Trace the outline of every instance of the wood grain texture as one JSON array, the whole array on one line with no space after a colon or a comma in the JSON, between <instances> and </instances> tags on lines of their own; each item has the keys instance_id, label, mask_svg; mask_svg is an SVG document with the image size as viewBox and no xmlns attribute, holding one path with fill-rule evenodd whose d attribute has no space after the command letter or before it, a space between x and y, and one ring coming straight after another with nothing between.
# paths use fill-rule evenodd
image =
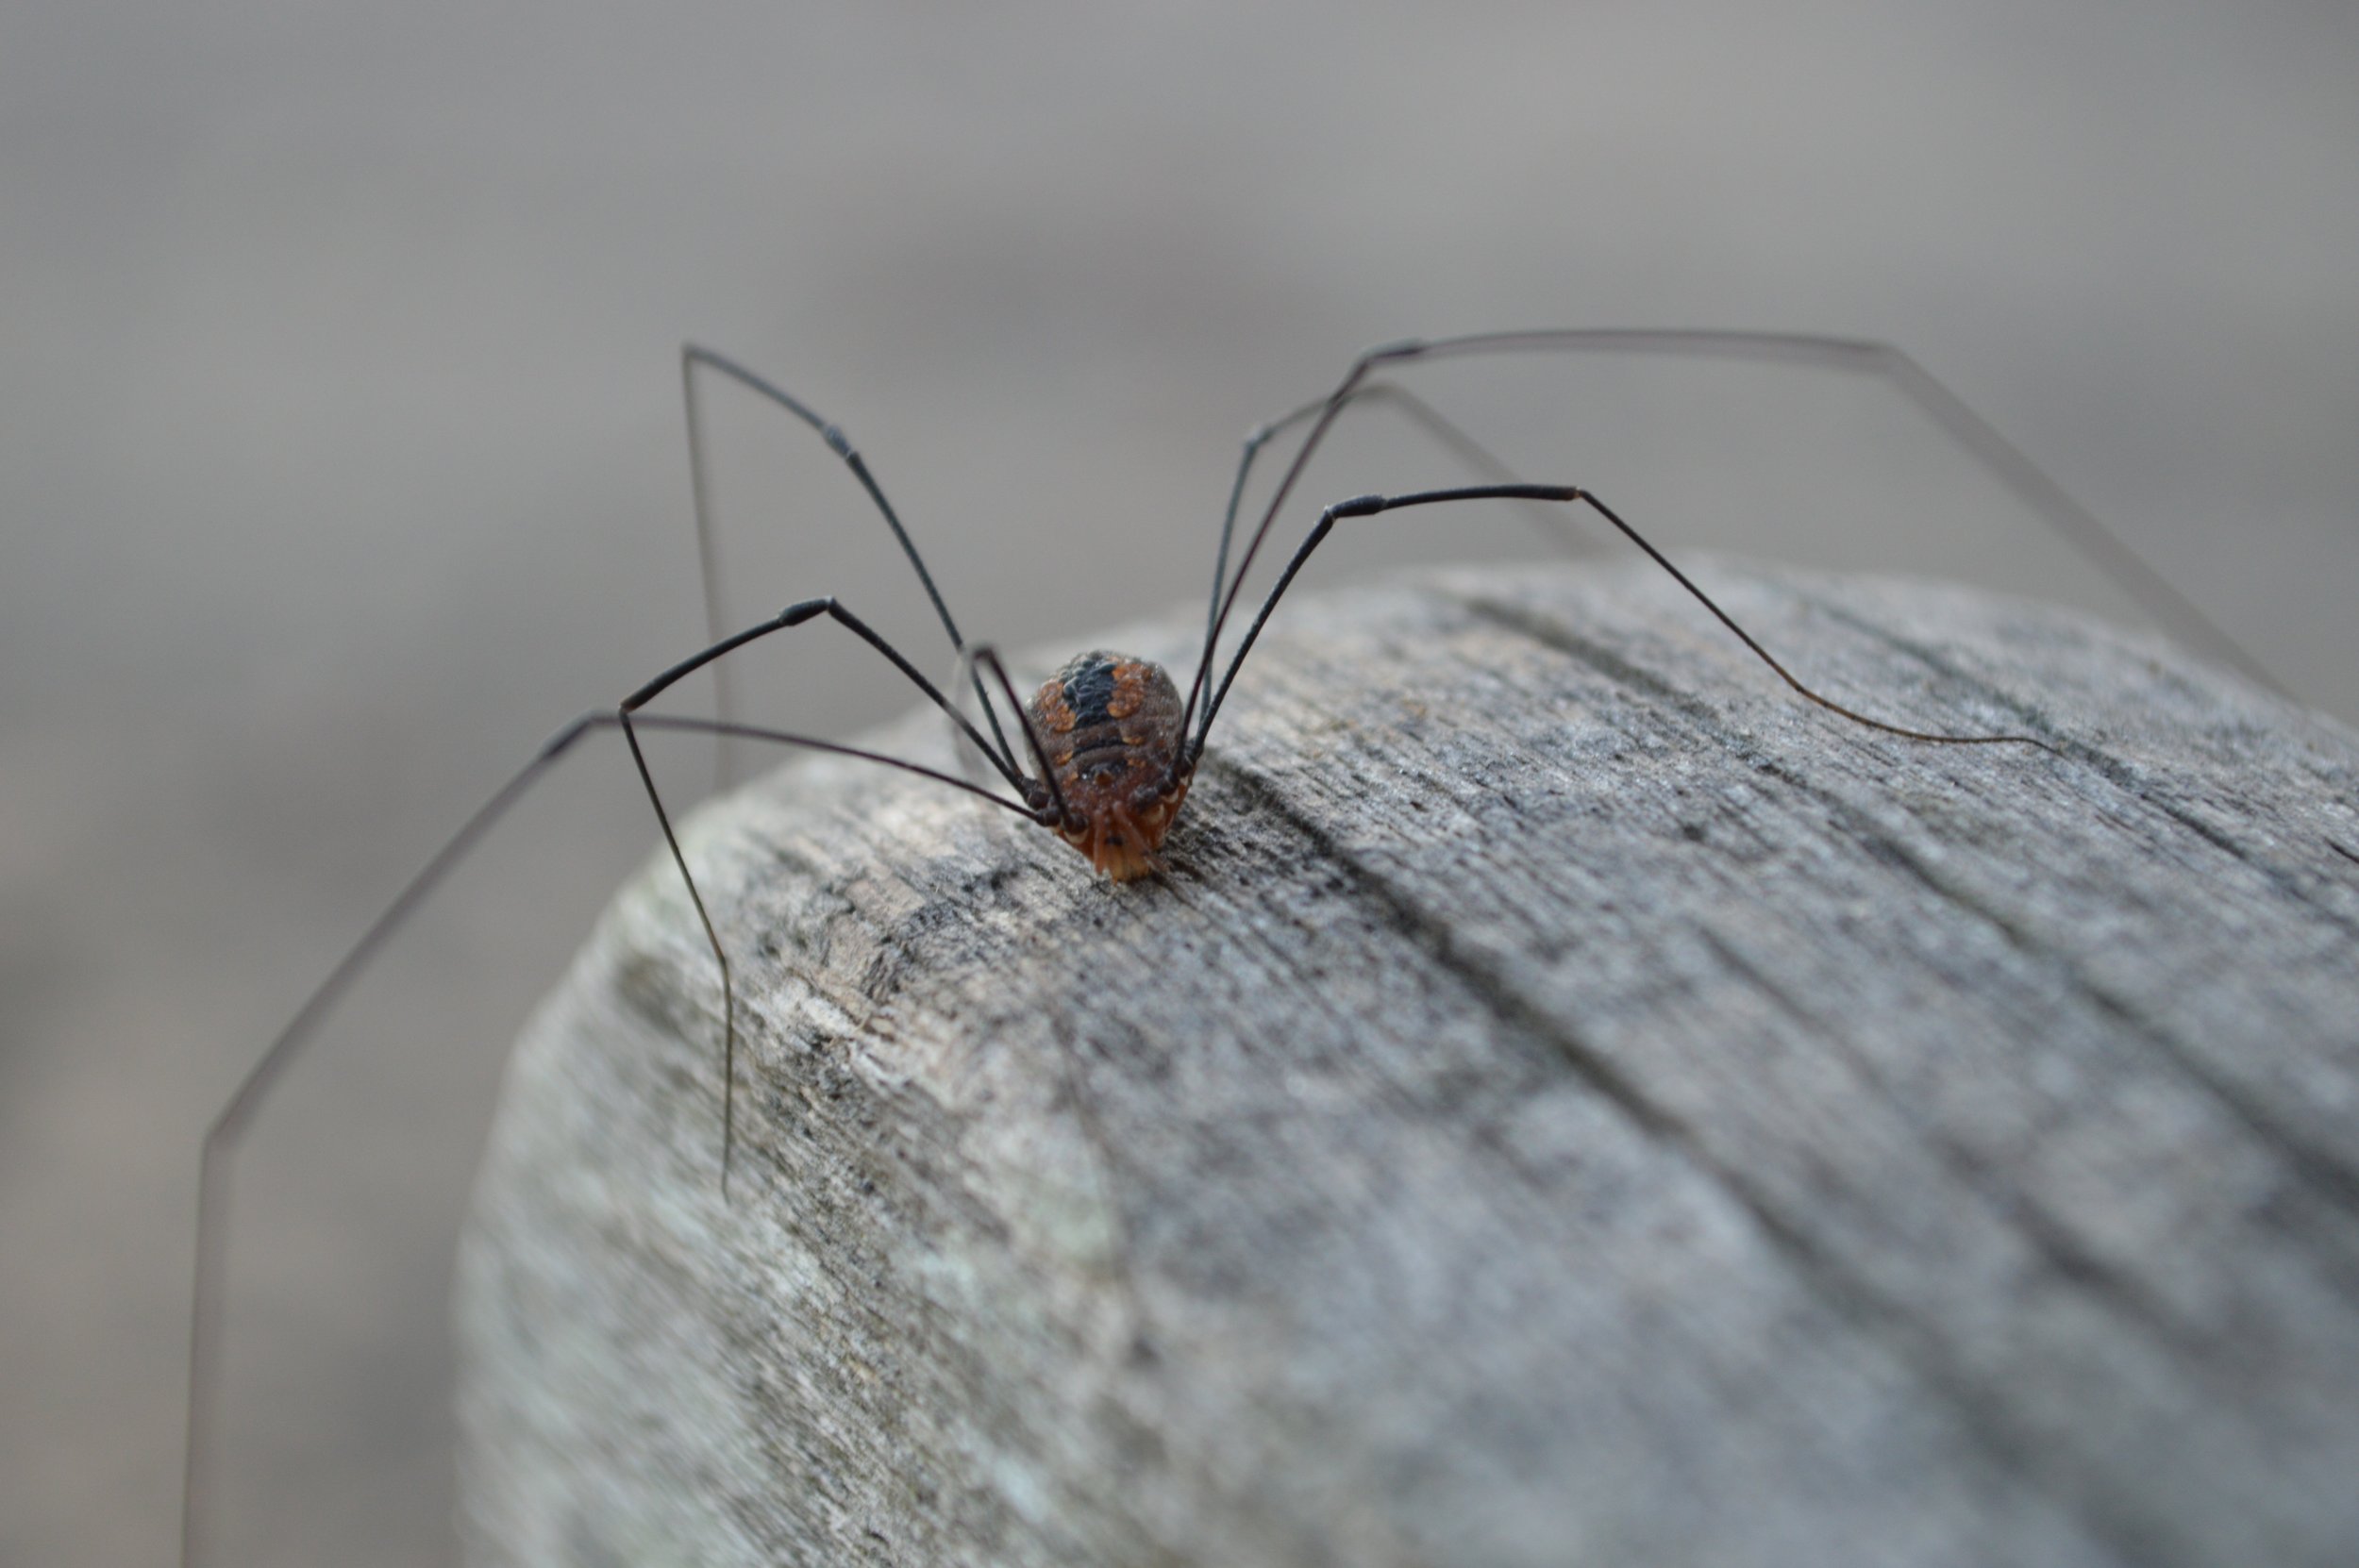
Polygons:
<instances>
[{"instance_id":1,"label":"wood grain texture","mask_svg":"<svg viewBox=\"0 0 2359 1568\"><path fill-rule=\"evenodd\" d=\"M1929 747L1865 730L1802 703L1649 570L1450 575L1289 605L1237 687L1157 880L1109 888L1052 837L926 782L831 759L795 764L696 817L690 852L740 971L739 1146L731 1203L718 1193L718 986L676 877L659 860L627 890L518 1048L462 1260L466 1529L482 1563L1300 1564L2351 1563L2359 1533L2359 738L2164 652L2054 610L1946 589L1708 566L1700 575L1797 672L1871 711L1931 728L2033 728L2061 749ZM1188 653L1186 620L1092 641L1169 660ZM904 755L943 756L938 718L887 732Z\"/></svg>"}]
</instances>

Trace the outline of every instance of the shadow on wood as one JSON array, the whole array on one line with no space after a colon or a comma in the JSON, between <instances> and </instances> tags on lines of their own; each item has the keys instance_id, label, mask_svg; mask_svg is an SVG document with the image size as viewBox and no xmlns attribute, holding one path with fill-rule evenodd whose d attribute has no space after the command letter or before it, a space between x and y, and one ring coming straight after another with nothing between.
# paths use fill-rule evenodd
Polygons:
<instances>
[{"instance_id":1,"label":"shadow on wood","mask_svg":"<svg viewBox=\"0 0 2359 1568\"><path fill-rule=\"evenodd\" d=\"M1931 747L1871 732L1804 704L1649 571L1455 575L1290 605L1237 689L1156 881L1110 888L1055 839L926 782L831 759L793 765L696 818L690 851L739 969L742 1059L733 1201L720 1200L717 980L676 876L659 860L621 899L518 1050L463 1259L467 1534L483 1563L1453 1564L2347 1563L2359 1535L2359 739L2164 652L2054 610L1945 589L1717 568L1703 578L1802 677L1876 714L1939 730L2033 729L2062 749ZM1153 658L1187 655L1183 623L1105 640ZM939 718L892 732L903 755L943 756Z\"/></svg>"}]
</instances>

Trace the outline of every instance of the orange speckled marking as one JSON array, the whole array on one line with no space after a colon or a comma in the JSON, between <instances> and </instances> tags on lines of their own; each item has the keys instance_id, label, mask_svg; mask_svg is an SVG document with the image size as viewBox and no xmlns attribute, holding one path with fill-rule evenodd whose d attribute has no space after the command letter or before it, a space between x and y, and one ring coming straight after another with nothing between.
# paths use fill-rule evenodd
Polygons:
<instances>
[{"instance_id":1,"label":"orange speckled marking","mask_svg":"<svg viewBox=\"0 0 2359 1568\"><path fill-rule=\"evenodd\" d=\"M1148 684L1156 667L1136 661L1118 664L1113 671L1114 690L1107 707L1108 713L1116 720L1125 719L1139 711L1146 699Z\"/></svg>"}]
</instances>

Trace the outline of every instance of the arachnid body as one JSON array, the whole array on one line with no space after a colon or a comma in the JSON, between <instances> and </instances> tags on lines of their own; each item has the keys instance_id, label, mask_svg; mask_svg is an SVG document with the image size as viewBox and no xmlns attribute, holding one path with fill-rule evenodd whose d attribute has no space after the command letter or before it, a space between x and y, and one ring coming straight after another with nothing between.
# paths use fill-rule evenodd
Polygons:
<instances>
[{"instance_id":1,"label":"arachnid body","mask_svg":"<svg viewBox=\"0 0 2359 1568\"><path fill-rule=\"evenodd\" d=\"M1095 649L1073 659L1040 687L1024 710L1029 725L1045 738L1047 769L1069 810L1058 832L1113 881L1129 881L1159 868L1156 853L1185 799L1195 762L1183 750L1182 701L1168 674L1157 663Z\"/></svg>"},{"instance_id":2,"label":"arachnid body","mask_svg":"<svg viewBox=\"0 0 2359 1568\"><path fill-rule=\"evenodd\" d=\"M1528 483L1382 374L1426 359L1495 354L1660 348L1836 365L1889 377L2063 528L2102 557L2116 552L2089 518L1906 358L1877 344L1725 333L1593 333L1543 330L1388 344L1362 355L1332 391L1258 429L1247 439L1218 538L1200 651L1182 679L1146 660L1098 650L1079 656L1022 702L997 652L964 640L909 532L848 437L794 395L728 359L692 346L683 356L698 524L712 606L711 541L697 410L701 375L721 375L809 425L860 481L918 577L962 666L949 694L926 677L909 657L831 593L804 599L733 633L715 626L708 644L611 704L587 710L557 732L440 850L321 985L248 1076L208 1133L200 1188L198 1274L192 1328L190 1471L183 1556L198 1558L204 1493L200 1439L209 1423L226 1170L242 1135L271 1089L363 965L519 797L590 734L619 730L713 957L720 1001L720 1177L725 1192L733 1150L737 1030L731 960L641 748L644 731L687 731L843 756L934 780L1056 833L1112 882L1134 882L1157 872L1225 702L1263 631L1307 562L1341 525L1397 510L1503 499L1544 509L1586 508L1620 532L1799 696L1861 726L1927 744L2052 746L2053 738L2023 733L1943 733L1889 723L1832 699L1798 678L1718 603L1598 496L1571 482ZM981 757L996 782L981 783L861 747L743 723L733 716L725 659L739 648L822 620L835 622L891 663ZM1347 409L1375 400L1390 403L1477 471L1476 482L1344 499L1324 507L1241 631L1231 627L1246 581L1312 455ZM1256 459L1276 440L1300 432L1267 504L1238 541L1239 506ZM711 667L722 677L720 711L710 719L649 712L646 706L689 676ZM2129 587L2182 629L2188 613L2168 591L2132 571ZM972 691L977 717L952 700Z\"/></svg>"}]
</instances>

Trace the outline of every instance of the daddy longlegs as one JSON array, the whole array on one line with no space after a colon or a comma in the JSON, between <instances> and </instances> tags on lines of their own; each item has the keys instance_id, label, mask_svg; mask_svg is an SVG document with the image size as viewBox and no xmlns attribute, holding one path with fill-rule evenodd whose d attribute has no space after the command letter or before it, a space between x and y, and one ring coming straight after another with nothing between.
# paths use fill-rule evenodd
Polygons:
<instances>
[{"instance_id":1,"label":"daddy longlegs","mask_svg":"<svg viewBox=\"0 0 2359 1568\"><path fill-rule=\"evenodd\" d=\"M316 988L243 1080L208 1129L201 1157L181 1543L186 1568L200 1562L207 1498L203 1439L212 1425L230 1168L242 1138L268 1095L369 960L528 789L594 731L620 733L715 959L722 1003L720 1187L726 1198L734 1143L734 988L728 954L693 876L640 742L643 731L688 732L829 753L901 770L967 792L1058 834L1116 884L1160 873L1160 854L1233 681L1286 591L1338 523L1397 510L1483 500L1512 500L1553 516L1577 504L1603 519L1663 570L1800 697L1854 724L1917 742L1947 745L2020 745L2063 755L2055 743L2026 733L1933 733L1872 717L1807 686L1608 503L1575 484L1524 482L1471 436L1382 373L1416 362L1492 354L1614 352L1800 363L1880 377L1902 393L2182 642L2275 691L2270 676L2006 440L1904 353L1867 341L1734 331L1538 329L1397 342L1364 351L1330 392L1256 429L1246 439L1218 536L1203 643L1184 691L1160 664L1098 649L1079 655L1022 702L995 648L965 642L912 539L850 439L795 396L725 356L690 344L681 355L696 531L710 642L611 706L589 709L558 730L427 861ZM734 633L724 634L699 405L700 375L733 382L807 424L855 475L916 575L960 661L952 690L971 689L983 717L979 727L898 649L832 595L805 599ZM725 656L776 633L830 619L870 645L945 714L1005 790L858 747L737 721ZM1248 575L1306 466L1347 409L1385 403L1481 477L1475 484L1338 500L1322 510L1220 666L1215 657ZM1242 500L1255 462L1275 439L1304 430L1241 550L1234 549ZM717 712L711 718L646 713L647 703L708 666L715 672Z\"/></svg>"}]
</instances>

